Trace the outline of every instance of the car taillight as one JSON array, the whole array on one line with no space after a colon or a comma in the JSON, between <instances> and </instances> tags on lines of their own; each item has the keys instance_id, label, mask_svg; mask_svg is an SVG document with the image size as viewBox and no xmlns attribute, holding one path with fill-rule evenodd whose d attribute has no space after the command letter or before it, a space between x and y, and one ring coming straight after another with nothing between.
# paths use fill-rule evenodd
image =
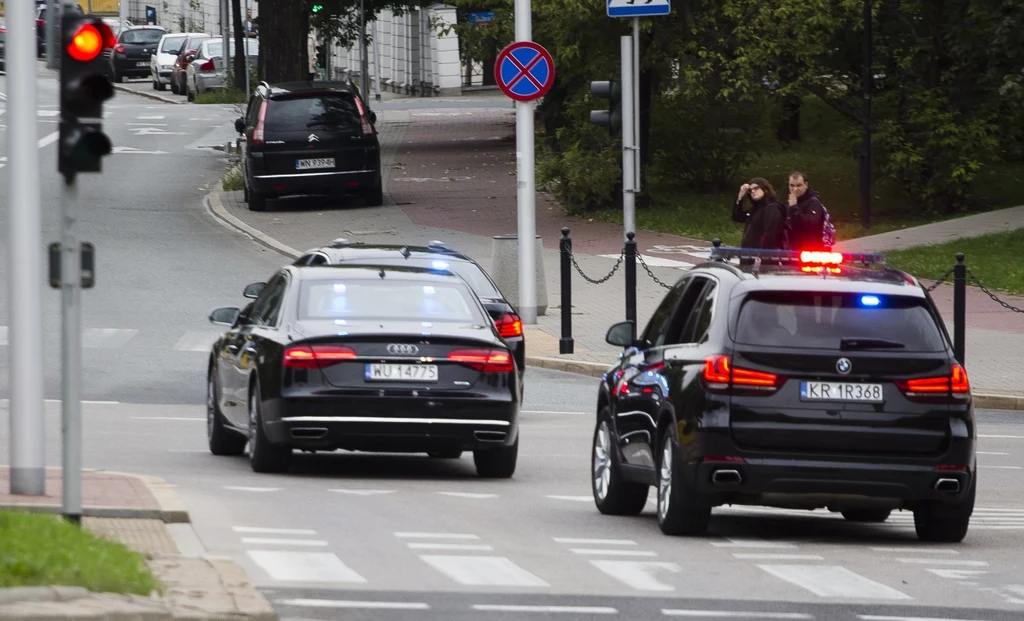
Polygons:
<instances>
[{"instance_id":1,"label":"car taillight","mask_svg":"<svg viewBox=\"0 0 1024 621\"><path fill-rule=\"evenodd\" d=\"M923 378L915 378L904 380L896 380L895 384L906 396L912 398L916 397L925 398L948 397L966 395L970 390L969 380L965 369L962 365L954 364L949 375Z\"/></svg>"},{"instance_id":2,"label":"car taillight","mask_svg":"<svg viewBox=\"0 0 1024 621\"><path fill-rule=\"evenodd\" d=\"M716 355L706 358L703 378L707 389L716 392L726 392L733 388L747 390L775 391L783 384L786 378L770 373L731 366L731 358L727 355Z\"/></svg>"},{"instance_id":3,"label":"car taillight","mask_svg":"<svg viewBox=\"0 0 1024 621\"><path fill-rule=\"evenodd\" d=\"M313 369L326 367L343 361L355 359L356 355L355 351L347 347L332 345L314 345L312 346L296 346L285 349L283 360L283 366L287 368L300 369Z\"/></svg>"},{"instance_id":4,"label":"car taillight","mask_svg":"<svg viewBox=\"0 0 1024 621\"><path fill-rule=\"evenodd\" d=\"M261 103L256 124L254 128L251 144L260 144L264 143L265 137L265 120L267 108L267 100L263 100Z\"/></svg>"},{"instance_id":5,"label":"car taillight","mask_svg":"<svg viewBox=\"0 0 1024 621\"><path fill-rule=\"evenodd\" d=\"M373 128L367 116L366 111L359 96L355 96L354 99L356 105L360 116L363 134L364 137L369 137L373 135Z\"/></svg>"},{"instance_id":6,"label":"car taillight","mask_svg":"<svg viewBox=\"0 0 1024 621\"><path fill-rule=\"evenodd\" d=\"M211 59L201 64L199 67L200 72L211 72L215 71L214 61Z\"/></svg>"},{"instance_id":7,"label":"car taillight","mask_svg":"<svg viewBox=\"0 0 1024 621\"><path fill-rule=\"evenodd\" d=\"M124 46L120 44L118 44L114 49L115 53L120 54L125 54L126 50Z\"/></svg>"},{"instance_id":8,"label":"car taillight","mask_svg":"<svg viewBox=\"0 0 1024 621\"><path fill-rule=\"evenodd\" d=\"M512 358L508 352L499 350L455 350L448 354L447 359L485 373L502 373L514 371L514 364Z\"/></svg>"},{"instance_id":9,"label":"car taillight","mask_svg":"<svg viewBox=\"0 0 1024 621\"><path fill-rule=\"evenodd\" d=\"M519 337L523 335L523 328L521 319L515 313L506 313L496 322L501 338Z\"/></svg>"}]
</instances>

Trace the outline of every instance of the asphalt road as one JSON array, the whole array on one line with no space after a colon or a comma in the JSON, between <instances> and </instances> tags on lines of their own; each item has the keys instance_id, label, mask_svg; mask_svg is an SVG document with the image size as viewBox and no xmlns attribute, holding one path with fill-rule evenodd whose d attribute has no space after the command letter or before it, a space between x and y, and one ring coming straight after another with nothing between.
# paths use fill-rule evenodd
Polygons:
<instances>
[{"instance_id":1,"label":"asphalt road","mask_svg":"<svg viewBox=\"0 0 1024 621\"><path fill-rule=\"evenodd\" d=\"M963 544L939 546L918 543L908 513L895 514L885 525L853 525L831 514L736 508L717 509L708 536L669 539L658 532L652 509L633 519L601 516L593 506L588 476L595 379L528 369L519 471L511 481L479 480L468 455L458 460L348 453L300 456L288 475L255 475L243 458L217 458L206 451L203 418L204 341L216 333L204 318L213 306L238 303L243 285L267 276L284 259L218 225L201 207L202 190L218 178L225 164L219 152L198 147L222 142L234 116L230 106L166 105L119 93L108 108L107 127L117 146L162 153L118 153L107 160L105 173L83 182L82 233L98 247L98 286L85 294L85 398L95 402L85 404L85 466L157 475L174 484L192 513L194 529L176 529L189 552L231 556L244 566L286 619L517 619L522 617L828 619L876 621L914 618L990 620L1019 619L1024 612L1024 416L999 412L981 412L981 484L973 528ZM60 191L52 143L41 148L45 240L55 239ZM59 296L46 290L47 397L59 398ZM48 464L60 465L59 404L47 404ZM55 82L40 79L41 111L55 110ZM55 131L54 117L44 111L38 120L41 139ZM9 260L0 261L0 295L6 300ZM7 358L0 359L0 397L6 396ZM0 403L0 431L8 428L6 405Z\"/></svg>"}]
</instances>

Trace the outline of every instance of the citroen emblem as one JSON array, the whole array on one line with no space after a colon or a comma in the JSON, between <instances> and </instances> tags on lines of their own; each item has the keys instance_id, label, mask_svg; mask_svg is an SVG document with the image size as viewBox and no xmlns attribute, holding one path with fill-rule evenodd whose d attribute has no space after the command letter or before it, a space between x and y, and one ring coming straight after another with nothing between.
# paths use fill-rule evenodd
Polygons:
<instances>
[{"instance_id":1,"label":"citroen emblem","mask_svg":"<svg viewBox=\"0 0 1024 621\"><path fill-rule=\"evenodd\" d=\"M849 359L844 357L839 359L836 363L836 370L841 374L846 375L850 373L852 369L852 363Z\"/></svg>"},{"instance_id":2,"label":"citroen emblem","mask_svg":"<svg viewBox=\"0 0 1024 621\"><path fill-rule=\"evenodd\" d=\"M311 133L308 137L308 141L312 143L313 142L319 142L319 137L315 134Z\"/></svg>"}]
</instances>

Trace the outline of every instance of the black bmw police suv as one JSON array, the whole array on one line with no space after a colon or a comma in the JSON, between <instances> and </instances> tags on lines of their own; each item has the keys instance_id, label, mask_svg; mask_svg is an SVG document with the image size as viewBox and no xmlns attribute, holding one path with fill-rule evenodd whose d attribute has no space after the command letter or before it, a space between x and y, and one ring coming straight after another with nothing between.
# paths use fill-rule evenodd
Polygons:
<instances>
[{"instance_id":1,"label":"black bmw police suv","mask_svg":"<svg viewBox=\"0 0 1024 621\"><path fill-rule=\"evenodd\" d=\"M855 522L884 522L894 509L912 510L918 538L928 541L959 542L966 536L976 494L976 425L967 373L955 359L950 337L928 292L913 276L884 266L884 256L827 252L765 251L714 247L709 261L690 270L671 288L640 335L631 321L611 326L606 341L625 348L618 364L606 373L600 385L592 454L592 489L597 508L604 514L638 514L644 509L650 485L657 488L657 518L663 533L693 535L707 530L713 507L729 504L832 510Z\"/></svg>"}]
</instances>

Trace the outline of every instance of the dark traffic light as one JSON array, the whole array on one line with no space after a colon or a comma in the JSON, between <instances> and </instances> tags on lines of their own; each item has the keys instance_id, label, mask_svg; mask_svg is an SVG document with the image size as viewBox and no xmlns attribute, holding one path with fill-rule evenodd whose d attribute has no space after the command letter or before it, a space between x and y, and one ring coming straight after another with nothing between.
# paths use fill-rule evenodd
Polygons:
<instances>
[{"instance_id":1,"label":"dark traffic light","mask_svg":"<svg viewBox=\"0 0 1024 621\"><path fill-rule=\"evenodd\" d=\"M68 178L79 172L101 172L101 157L110 153L112 149L111 140L102 132L103 102L112 97L114 92L109 76L104 51L117 45L112 29L98 17L64 14L61 21L62 39L60 74L60 97L61 113L58 170Z\"/></svg>"},{"instance_id":2,"label":"dark traffic light","mask_svg":"<svg viewBox=\"0 0 1024 621\"><path fill-rule=\"evenodd\" d=\"M619 80L612 80L608 81L592 81L590 89L592 96L609 100L609 108L605 110L591 110L590 119L594 124L608 128L611 135L616 135L621 131L622 123L621 98L621 84Z\"/></svg>"},{"instance_id":3,"label":"dark traffic light","mask_svg":"<svg viewBox=\"0 0 1024 621\"><path fill-rule=\"evenodd\" d=\"M316 66L323 69L326 56L325 55L325 46L321 44L316 46Z\"/></svg>"}]
</instances>

